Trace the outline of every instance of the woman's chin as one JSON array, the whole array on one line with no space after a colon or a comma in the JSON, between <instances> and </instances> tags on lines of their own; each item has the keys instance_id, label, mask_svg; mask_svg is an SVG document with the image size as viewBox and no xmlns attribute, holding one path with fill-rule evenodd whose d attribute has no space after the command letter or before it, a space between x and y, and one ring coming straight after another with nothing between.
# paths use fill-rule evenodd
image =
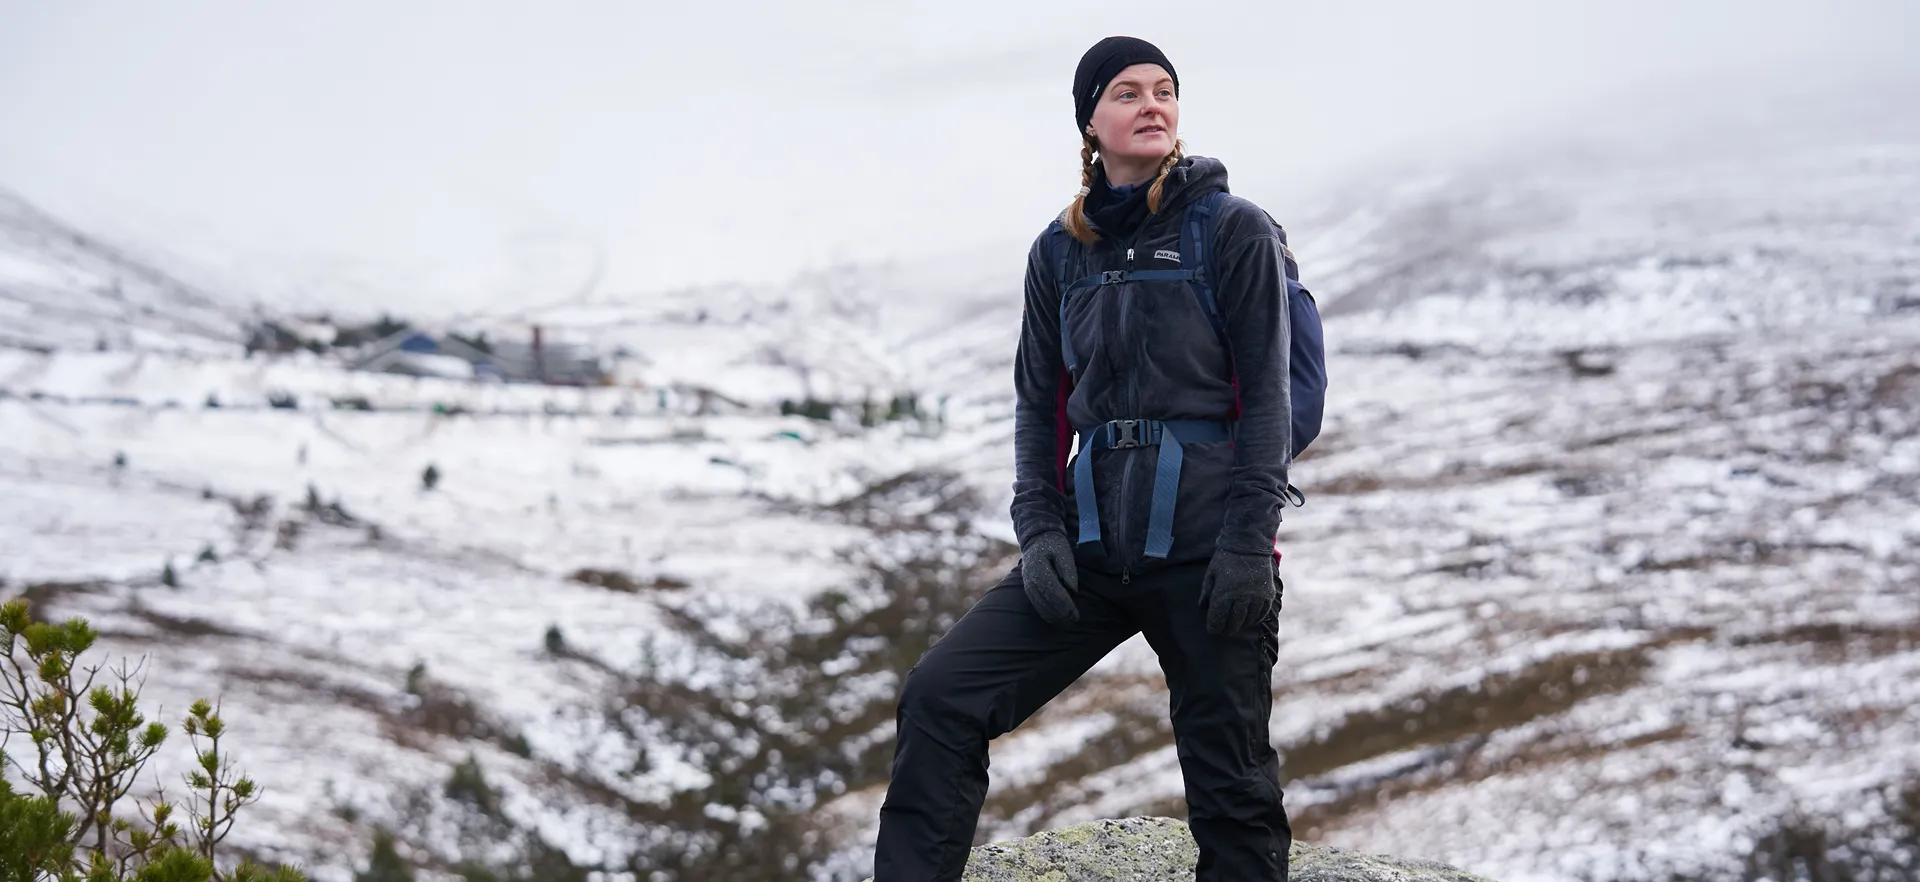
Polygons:
<instances>
[{"instance_id":1,"label":"woman's chin","mask_svg":"<svg viewBox=\"0 0 1920 882\"><path fill-rule=\"evenodd\" d=\"M1134 136L1130 141L1126 153L1127 158L1137 160L1162 159L1173 150L1173 140L1164 133L1152 133Z\"/></svg>"}]
</instances>

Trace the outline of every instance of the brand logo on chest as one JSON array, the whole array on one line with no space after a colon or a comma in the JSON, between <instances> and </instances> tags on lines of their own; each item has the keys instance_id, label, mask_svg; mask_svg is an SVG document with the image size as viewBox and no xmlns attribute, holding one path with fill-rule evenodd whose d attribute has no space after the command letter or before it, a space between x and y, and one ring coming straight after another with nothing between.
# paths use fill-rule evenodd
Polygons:
<instances>
[{"instance_id":1,"label":"brand logo on chest","mask_svg":"<svg viewBox=\"0 0 1920 882\"><path fill-rule=\"evenodd\" d=\"M1154 259L1167 260L1177 262L1181 260L1181 255L1177 251L1161 249L1163 250L1157 250L1154 254Z\"/></svg>"}]
</instances>

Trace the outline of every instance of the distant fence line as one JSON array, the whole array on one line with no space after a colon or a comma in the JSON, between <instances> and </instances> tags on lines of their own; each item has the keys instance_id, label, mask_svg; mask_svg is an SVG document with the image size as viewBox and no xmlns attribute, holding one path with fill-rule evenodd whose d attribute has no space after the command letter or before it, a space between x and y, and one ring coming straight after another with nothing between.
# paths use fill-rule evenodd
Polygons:
<instances>
[{"instance_id":1,"label":"distant fence line","mask_svg":"<svg viewBox=\"0 0 1920 882\"><path fill-rule=\"evenodd\" d=\"M550 401L538 407L480 407L458 402L433 402L381 403L363 395L328 396L324 404L302 403L296 394L275 391L259 399L248 397L230 402L211 394L197 405L170 398L156 402L132 396L70 395L34 390L21 393L0 386L0 401L10 398L66 406L93 406L139 408L154 411L194 409L252 412L263 411L370 413L427 413L443 416L613 418L623 419L656 418L666 415L719 415L712 398L678 395L674 398L699 397L693 407L681 399L676 407L660 396L652 408L633 407L628 401L605 409L569 407ZM945 425L946 397L942 396L937 413L923 411L914 395L903 395L882 403L865 400L852 402L784 399L772 405L754 405L726 398L724 411L741 415L798 416L817 421L855 423L869 427L888 422L911 420L924 425Z\"/></svg>"}]
</instances>

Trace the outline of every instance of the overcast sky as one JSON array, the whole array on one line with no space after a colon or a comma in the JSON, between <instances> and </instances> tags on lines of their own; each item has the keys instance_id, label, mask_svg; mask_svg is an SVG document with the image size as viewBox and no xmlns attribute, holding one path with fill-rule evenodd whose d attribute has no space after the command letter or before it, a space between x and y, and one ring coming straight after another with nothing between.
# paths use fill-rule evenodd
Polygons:
<instances>
[{"instance_id":1,"label":"overcast sky","mask_svg":"<svg viewBox=\"0 0 1920 882\"><path fill-rule=\"evenodd\" d=\"M952 2L730 3L167 0L0 0L0 184L78 222L231 271L262 290L328 280L335 297L354 279L361 297L433 304L545 296L597 250L605 255L604 289L635 292L716 279L771 280L836 261L902 258L1034 235L1078 186L1069 83L1080 52L1103 35L1128 32L1158 42L1180 70L1184 134L1192 151L1224 158L1239 190L1285 217L1286 202L1391 159L1480 148L1528 131L1598 98L1704 78L1891 64L1920 45L1920 4L1912 1L1540 0L1181 3Z\"/></svg>"}]
</instances>

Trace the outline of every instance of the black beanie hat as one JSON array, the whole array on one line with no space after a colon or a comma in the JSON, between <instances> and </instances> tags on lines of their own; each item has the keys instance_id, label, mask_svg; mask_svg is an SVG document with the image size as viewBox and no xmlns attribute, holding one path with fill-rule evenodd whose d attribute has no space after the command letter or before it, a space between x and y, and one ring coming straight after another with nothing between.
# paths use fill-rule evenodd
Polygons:
<instances>
[{"instance_id":1,"label":"black beanie hat","mask_svg":"<svg viewBox=\"0 0 1920 882\"><path fill-rule=\"evenodd\" d=\"M1176 97L1179 91L1178 75L1171 63L1159 49L1145 40L1123 36L1112 36L1099 41L1083 55L1076 70L1073 88L1077 131L1084 134L1100 95L1110 81L1124 69L1135 64L1150 63L1162 66L1172 80Z\"/></svg>"}]
</instances>

